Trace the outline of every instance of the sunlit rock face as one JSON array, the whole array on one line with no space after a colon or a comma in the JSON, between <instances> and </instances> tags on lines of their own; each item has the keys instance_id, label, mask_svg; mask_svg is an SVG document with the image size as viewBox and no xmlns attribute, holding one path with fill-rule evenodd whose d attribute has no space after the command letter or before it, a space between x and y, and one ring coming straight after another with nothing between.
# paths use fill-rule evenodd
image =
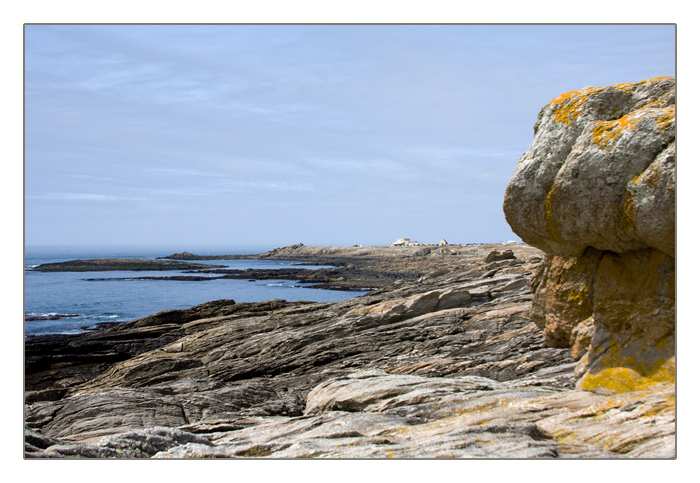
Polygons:
<instances>
[{"instance_id":1,"label":"sunlit rock face","mask_svg":"<svg viewBox=\"0 0 700 483\"><path fill-rule=\"evenodd\" d=\"M533 144L520 160L505 194L504 213L512 228L524 241L543 250L548 254L532 282L535 293L531 318L544 331L547 342L553 347L571 347L573 357L578 359L578 388L619 392L642 389L663 382L674 382L675 364L675 79L664 77L636 83L585 89L560 95L540 111L536 124Z\"/></svg>"}]
</instances>

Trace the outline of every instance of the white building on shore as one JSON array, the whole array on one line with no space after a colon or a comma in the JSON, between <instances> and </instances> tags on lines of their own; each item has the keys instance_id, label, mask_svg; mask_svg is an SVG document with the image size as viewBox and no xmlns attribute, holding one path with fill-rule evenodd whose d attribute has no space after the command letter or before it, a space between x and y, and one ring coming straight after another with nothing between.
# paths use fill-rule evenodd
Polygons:
<instances>
[{"instance_id":1,"label":"white building on shore","mask_svg":"<svg viewBox=\"0 0 700 483\"><path fill-rule=\"evenodd\" d=\"M409 238L399 238L390 246L422 246L423 244L419 242L415 241L411 241L411 239Z\"/></svg>"}]
</instances>

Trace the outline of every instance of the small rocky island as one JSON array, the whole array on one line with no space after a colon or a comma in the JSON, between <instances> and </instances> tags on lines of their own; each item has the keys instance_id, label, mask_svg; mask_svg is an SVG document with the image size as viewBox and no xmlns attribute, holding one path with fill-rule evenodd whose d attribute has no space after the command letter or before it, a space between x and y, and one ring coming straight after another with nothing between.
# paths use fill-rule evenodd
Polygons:
<instances>
[{"instance_id":1,"label":"small rocky island","mask_svg":"<svg viewBox=\"0 0 700 483\"><path fill-rule=\"evenodd\" d=\"M79 272L102 271L157 271L190 270L218 268L225 268L224 265L201 264L183 261L161 260L138 259L134 258L125 259L111 258L100 258L98 259L75 260L69 261L43 264L33 268L34 271L55 272Z\"/></svg>"},{"instance_id":2,"label":"small rocky island","mask_svg":"<svg viewBox=\"0 0 700 483\"><path fill-rule=\"evenodd\" d=\"M270 301L250 304L220 299L183 310L170 310L83 335L33 337L25 342L25 456L33 458L672 458L676 457L675 358L675 81L668 77L631 84L585 89L557 97L540 111L531 148L522 156L505 194L505 218L526 243L423 250L417 247L333 248L296 245L268 252L267 257L334 264L346 280L353 270L388 274L373 292L336 303Z\"/></svg>"}]
</instances>

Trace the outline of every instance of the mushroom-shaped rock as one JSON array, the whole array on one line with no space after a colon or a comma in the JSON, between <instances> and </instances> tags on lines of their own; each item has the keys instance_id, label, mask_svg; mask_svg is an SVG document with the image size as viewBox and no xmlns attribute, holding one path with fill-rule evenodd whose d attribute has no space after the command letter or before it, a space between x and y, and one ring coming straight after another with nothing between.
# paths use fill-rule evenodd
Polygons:
<instances>
[{"instance_id":1,"label":"mushroom-shaped rock","mask_svg":"<svg viewBox=\"0 0 700 483\"><path fill-rule=\"evenodd\" d=\"M547 255L532 283L535 294L531 316L534 322L544 331L547 342L554 347L571 347L573 356L578 360L578 388L620 392L647 388L656 383L675 382L675 78L663 77L636 83L585 89L560 95L540 111L531 148L521 157L506 192L503 206L507 221L523 240L545 251Z\"/></svg>"}]
</instances>

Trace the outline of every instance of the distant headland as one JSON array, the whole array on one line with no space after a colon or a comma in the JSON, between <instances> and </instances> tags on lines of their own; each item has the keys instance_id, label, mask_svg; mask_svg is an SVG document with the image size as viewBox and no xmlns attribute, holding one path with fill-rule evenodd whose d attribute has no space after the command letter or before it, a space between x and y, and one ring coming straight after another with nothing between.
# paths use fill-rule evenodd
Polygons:
<instances>
[{"instance_id":1,"label":"distant headland","mask_svg":"<svg viewBox=\"0 0 700 483\"><path fill-rule=\"evenodd\" d=\"M76 260L61 262L43 264L33 268L34 271L57 272L80 272L103 271L114 271L118 270L131 271L158 271L181 270L191 270L220 267L221 268L226 267L223 265L214 265L165 260L154 260L130 258L129 259L107 258L97 258L99 259Z\"/></svg>"}]
</instances>

